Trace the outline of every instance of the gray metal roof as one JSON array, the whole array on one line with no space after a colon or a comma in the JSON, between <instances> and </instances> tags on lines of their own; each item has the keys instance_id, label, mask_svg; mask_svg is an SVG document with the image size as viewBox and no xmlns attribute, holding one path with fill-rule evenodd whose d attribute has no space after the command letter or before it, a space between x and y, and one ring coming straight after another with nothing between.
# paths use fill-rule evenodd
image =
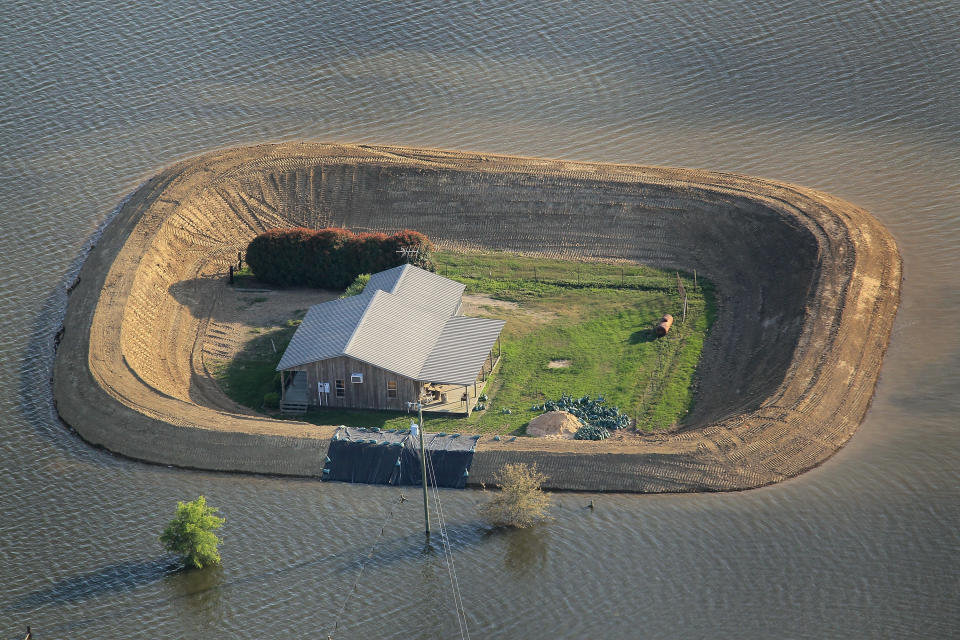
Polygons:
<instances>
[{"instance_id":1,"label":"gray metal roof","mask_svg":"<svg viewBox=\"0 0 960 640\"><path fill-rule=\"evenodd\" d=\"M455 316L449 318L417 377L420 380L440 383L470 385L475 381L478 373L506 322L499 320L461 316Z\"/></svg>"},{"instance_id":2,"label":"gray metal roof","mask_svg":"<svg viewBox=\"0 0 960 640\"><path fill-rule=\"evenodd\" d=\"M356 296L322 303L311 307L281 358L276 370L284 370L324 359L345 355L413 379L454 384L472 384L503 326L504 321L457 316L464 285L409 265L374 274L362 293Z\"/></svg>"},{"instance_id":3,"label":"gray metal roof","mask_svg":"<svg viewBox=\"0 0 960 640\"><path fill-rule=\"evenodd\" d=\"M284 352L277 367L278 371L343 354L370 302L370 297L361 295L331 301L311 306Z\"/></svg>"},{"instance_id":4,"label":"gray metal roof","mask_svg":"<svg viewBox=\"0 0 960 640\"><path fill-rule=\"evenodd\" d=\"M404 297L414 304L436 312L451 316L457 314L466 285L411 265L405 264L372 275L363 291L364 295L378 289Z\"/></svg>"},{"instance_id":5,"label":"gray metal roof","mask_svg":"<svg viewBox=\"0 0 960 640\"><path fill-rule=\"evenodd\" d=\"M378 290L370 297L371 301L345 349L343 354L410 378L416 378L443 328L448 316L430 311L412 304L401 296Z\"/></svg>"}]
</instances>

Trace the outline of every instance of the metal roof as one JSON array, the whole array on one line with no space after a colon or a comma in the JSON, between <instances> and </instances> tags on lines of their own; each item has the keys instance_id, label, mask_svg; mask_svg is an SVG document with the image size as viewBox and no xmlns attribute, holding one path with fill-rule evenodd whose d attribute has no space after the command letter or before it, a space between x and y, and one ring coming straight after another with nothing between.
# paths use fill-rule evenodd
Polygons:
<instances>
[{"instance_id":1,"label":"metal roof","mask_svg":"<svg viewBox=\"0 0 960 640\"><path fill-rule=\"evenodd\" d=\"M501 332L505 322L500 320L462 316L455 316L449 318L417 377L418 380L442 383L468 385L474 382L489 353Z\"/></svg>"},{"instance_id":2,"label":"metal roof","mask_svg":"<svg viewBox=\"0 0 960 640\"><path fill-rule=\"evenodd\" d=\"M453 384L472 384L504 325L504 321L457 316L464 285L409 265L374 274L360 295L313 305L295 333L277 366L278 371L337 356L348 356L412 379Z\"/></svg>"},{"instance_id":3,"label":"metal roof","mask_svg":"<svg viewBox=\"0 0 960 640\"><path fill-rule=\"evenodd\" d=\"M443 329L447 316L429 311L413 304L401 296L378 290L370 297L371 301L345 349L343 354L410 378L416 378Z\"/></svg>"},{"instance_id":4,"label":"metal roof","mask_svg":"<svg viewBox=\"0 0 960 640\"><path fill-rule=\"evenodd\" d=\"M276 369L278 371L343 354L370 302L370 296L359 295L314 305L310 308L284 352Z\"/></svg>"},{"instance_id":5,"label":"metal roof","mask_svg":"<svg viewBox=\"0 0 960 640\"><path fill-rule=\"evenodd\" d=\"M413 304L449 316L455 315L459 309L465 285L409 264L405 264L372 275L363 291L364 295L378 289L404 297Z\"/></svg>"}]
</instances>

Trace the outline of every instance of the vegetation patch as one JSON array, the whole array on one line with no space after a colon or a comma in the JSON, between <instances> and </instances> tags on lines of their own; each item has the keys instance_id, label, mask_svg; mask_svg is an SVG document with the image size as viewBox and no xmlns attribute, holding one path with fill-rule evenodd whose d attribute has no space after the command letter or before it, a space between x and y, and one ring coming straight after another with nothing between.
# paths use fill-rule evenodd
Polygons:
<instances>
[{"instance_id":1,"label":"vegetation patch","mask_svg":"<svg viewBox=\"0 0 960 640\"><path fill-rule=\"evenodd\" d=\"M247 246L246 261L257 280L280 287L296 286L333 289L345 289L359 274L379 272L408 262L423 269L432 269L433 245L427 237L419 232L404 230L388 236L382 233L355 233L343 228L328 228L316 230L303 228L271 229L255 237Z\"/></svg>"},{"instance_id":2,"label":"vegetation patch","mask_svg":"<svg viewBox=\"0 0 960 640\"><path fill-rule=\"evenodd\" d=\"M526 528L547 520L549 516L550 497L541 490L542 485L547 479L546 475L538 471L536 465L531 465L508 463L496 474L495 479L499 490L480 510L480 516L495 527Z\"/></svg>"},{"instance_id":3,"label":"vegetation patch","mask_svg":"<svg viewBox=\"0 0 960 640\"><path fill-rule=\"evenodd\" d=\"M350 297L361 294L368 283L372 275L368 273L364 273L357 276L340 297L344 298Z\"/></svg>"},{"instance_id":4,"label":"vegetation patch","mask_svg":"<svg viewBox=\"0 0 960 640\"><path fill-rule=\"evenodd\" d=\"M203 495L190 502L178 502L176 514L160 535L159 540L165 549L180 556L185 567L200 569L206 566L220 564L221 558L217 547L222 540L213 532L224 524L225 519L216 515L218 509L207 505Z\"/></svg>"},{"instance_id":5,"label":"vegetation patch","mask_svg":"<svg viewBox=\"0 0 960 640\"><path fill-rule=\"evenodd\" d=\"M208 360L207 366L213 376L227 395L236 402L254 410L269 413L278 410L280 394L280 374L274 370L282 354L300 323L300 318L292 318L282 326L266 329L250 329L254 336L234 358L227 360ZM296 314L301 317L305 312Z\"/></svg>"},{"instance_id":6,"label":"vegetation patch","mask_svg":"<svg viewBox=\"0 0 960 640\"><path fill-rule=\"evenodd\" d=\"M507 320L502 337L502 359L485 385L486 402L468 418L449 414L426 414L426 429L433 431L523 435L527 423L542 412L540 407L565 395L574 398L603 396L607 407L615 407L641 431L667 430L681 422L692 405L696 368L706 334L714 315L712 285L702 278L625 263L578 263L499 252L475 253L435 252L436 272L466 284L467 299L484 301L468 314ZM279 391L279 377L274 370L295 329L296 320L255 337L237 357L213 371L229 396L241 404L264 412L265 394ZM386 411L323 408L306 413L306 419L313 423L386 428L406 428L414 414ZM652 329L665 312L677 318L668 336L658 338ZM687 292L686 319L677 283L678 276ZM559 361L566 366L550 366Z\"/></svg>"},{"instance_id":7,"label":"vegetation patch","mask_svg":"<svg viewBox=\"0 0 960 640\"><path fill-rule=\"evenodd\" d=\"M572 262L500 252L468 253L435 253L438 274L467 283L467 293L512 302L516 306L484 305L471 314L504 319L503 360L485 389L490 398L485 412L475 412L461 429L482 432L523 434L526 423L541 413L537 407L563 396L603 396L607 406L617 407L643 431L664 430L679 424L692 406L695 373L706 334L715 313L712 285L701 277L628 263ZM658 339L652 329L665 312L678 318L670 334ZM677 282L678 276L687 293L686 319ZM569 361L568 366L550 367L551 361ZM442 429L449 431L457 428L444 423Z\"/></svg>"}]
</instances>

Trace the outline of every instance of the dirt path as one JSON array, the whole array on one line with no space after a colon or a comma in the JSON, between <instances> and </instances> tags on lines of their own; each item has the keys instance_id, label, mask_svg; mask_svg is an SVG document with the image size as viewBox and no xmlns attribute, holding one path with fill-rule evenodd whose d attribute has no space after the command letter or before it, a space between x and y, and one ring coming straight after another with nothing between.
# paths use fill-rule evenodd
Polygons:
<instances>
[{"instance_id":1,"label":"dirt path","mask_svg":"<svg viewBox=\"0 0 960 640\"><path fill-rule=\"evenodd\" d=\"M513 442L480 441L470 482L489 482L493 472L506 461L537 461L555 488L630 491L738 490L779 481L822 463L851 437L869 406L899 299L901 263L892 237L874 218L854 205L813 190L758 178L693 170L597 164L405 148L289 143L217 151L173 165L133 193L87 258L69 302L54 374L54 395L60 415L88 441L137 459L189 467L317 476L332 428L255 416L228 400L210 380L205 359L234 353L243 342L237 304L282 316L271 294L224 297L227 265L256 233L275 226L347 226L356 230L413 228L427 233L444 248L491 248L566 258L628 259L660 267L696 269L718 285L719 310L700 365L695 408L679 433L593 443L520 439Z\"/></svg>"}]
</instances>

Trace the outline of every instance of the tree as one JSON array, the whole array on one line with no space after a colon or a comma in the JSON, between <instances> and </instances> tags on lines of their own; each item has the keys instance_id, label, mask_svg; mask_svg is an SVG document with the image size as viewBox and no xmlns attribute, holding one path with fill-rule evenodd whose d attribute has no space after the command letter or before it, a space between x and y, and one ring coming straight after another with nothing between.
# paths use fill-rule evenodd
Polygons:
<instances>
[{"instance_id":1,"label":"tree","mask_svg":"<svg viewBox=\"0 0 960 640\"><path fill-rule=\"evenodd\" d=\"M205 497L201 495L196 500L189 502L178 502L176 517L166 526L159 538L165 549L182 557L185 565L191 567L202 568L207 565L220 563L220 557L217 546L222 540L212 531L221 527L226 519L214 515L219 509L207 506Z\"/></svg>"},{"instance_id":2,"label":"tree","mask_svg":"<svg viewBox=\"0 0 960 640\"><path fill-rule=\"evenodd\" d=\"M526 528L546 519L551 500L549 496L542 491L541 486L546 479L545 474L537 471L536 465L530 465L510 463L503 466L495 477L500 491L486 504L481 509L481 516L495 526L502 526L518 528Z\"/></svg>"}]
</instances>

